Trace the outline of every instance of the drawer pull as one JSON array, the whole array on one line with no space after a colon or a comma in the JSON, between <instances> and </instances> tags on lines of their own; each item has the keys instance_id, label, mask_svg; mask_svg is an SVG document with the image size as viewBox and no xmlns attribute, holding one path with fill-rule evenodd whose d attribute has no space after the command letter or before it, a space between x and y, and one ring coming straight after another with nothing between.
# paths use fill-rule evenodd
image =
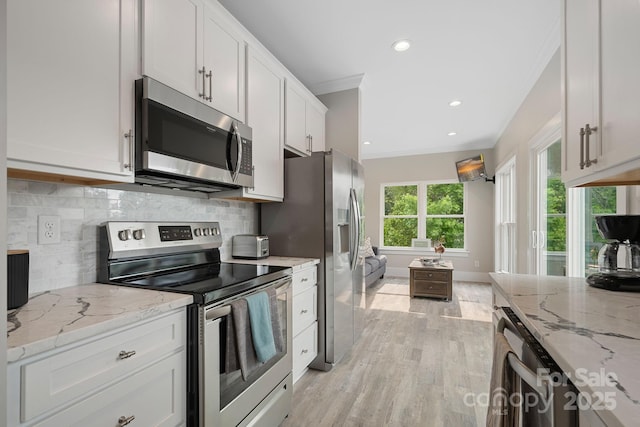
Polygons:
<instances>
[{"instance_id":1,"label":"drawer pull","mask_svg":"<svg viewBox=\"0 0 640 427\"><path fill-rule=\"evenodd\" d=\"M135 355L136 353L136 351L126 351L123 350L118 354L118 358L121 360L129 358Z\"/></svg>"},{"instance_id":2,"label":"drawer pull","mask_svg":"<svg viewBox=\"0 0 640 427\"><path fill-rule=\"evenodd\" d=\"M301 352L301 354L305 354L309 352L308 351L307 349L303 349Z\"/></svg>"},{"instance_id":3,"label":"drawer pull","mask_svg":"<svg viewBox=\"0 0 640 427\"><path fill-rule=\"evenodd\" d=\"M305 314L309 311L305 309L304 309L302 310L301 310L300 314Z\"/></svg>"},{"instance_id":4,"label":"drawer pull","mask_svg":"<svg viewBox=\"0 0 640 427\"><path fill-rule=\"evenodd\" d=\"M302 277L300 281L301 283L304 282L308 281L308 278L304 277L303 278Z\"/></svg>"},{"instance_id":5,"label":"drawer pull","mask_svg":"<svg viewBox=\"0 0 640 427\"><path fill-rule=\"evenodd\" d=\"M135 418L135 416L133 415L129 417L121 416L118 420L118 427L122 427L127 425L131 423Z\"/></svg>"}]
</instances>

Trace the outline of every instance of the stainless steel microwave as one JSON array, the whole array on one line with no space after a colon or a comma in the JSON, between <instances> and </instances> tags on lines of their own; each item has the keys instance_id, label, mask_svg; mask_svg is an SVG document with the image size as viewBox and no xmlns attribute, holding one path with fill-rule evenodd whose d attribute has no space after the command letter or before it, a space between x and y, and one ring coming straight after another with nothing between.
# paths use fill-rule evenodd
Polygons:
<instances>
[{"instance_id":1,"label":"stainless steel microwave","mask_svg":"<svg viewBox=\"0 0 640 427\"><path fill-rule=\"evenodd\" d=\"M252 135L251 128L238 121L192 98L148 77L144 77L135 82L136 99L135 180L139 184L210 193L225 190L252 186Z\"/></svg>"}]
</instances>

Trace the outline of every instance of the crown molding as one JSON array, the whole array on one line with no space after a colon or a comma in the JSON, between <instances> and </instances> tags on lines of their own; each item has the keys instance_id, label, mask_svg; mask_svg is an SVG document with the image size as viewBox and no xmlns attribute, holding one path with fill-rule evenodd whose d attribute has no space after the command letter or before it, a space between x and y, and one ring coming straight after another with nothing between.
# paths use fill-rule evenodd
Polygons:
<instances>
[{"instance_id":1,"label":"crown molding","mask_svg":"<svg viewBox=\"0 0 640 427\"><path fill-rule=\"evenodd\" d=\"M318 96L319 95L341 91L355 88L359 87L364 77L364 74L358 74L356 75L350 76L338 79L327 81L315 84L310 86L310 89L314 95Z\"/></svg>"}]
</instances>

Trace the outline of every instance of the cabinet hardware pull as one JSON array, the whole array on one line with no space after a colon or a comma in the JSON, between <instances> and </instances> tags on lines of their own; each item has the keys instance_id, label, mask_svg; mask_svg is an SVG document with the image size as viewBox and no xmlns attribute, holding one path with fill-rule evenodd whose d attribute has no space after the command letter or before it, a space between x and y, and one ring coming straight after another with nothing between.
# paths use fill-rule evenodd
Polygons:
<instances>
[{"instance_id":1,"label":"cabinet hardware pull","mask_svg":"<svg viewBox=\"0 0 640 427\"><path fill-rule=\"evenodd\" d=\"M302 311L301 309L301 314L304 314L308 312L308 310L304 309Z\"/></svg>"},{"instance_id":2,"label":"cabinet hardware pull","mask_svg":"<svg viewBox=\"0 0 640 427\"><path fill-rule=\"evenodd\" d=\"M125 351L123 350L119 352L118 357L121 360L129 358L135 355L136 353L136 351Z\"/></svg>"},{"instance_id":3,"label":"cabinet hardware pull","mask_svg":"<svg viewBox=\"0 0 640 427\"><path fill-rule=\"evenodd\" d=\"M581 170L584 169L585 165L584 158L584 140L585 132L584 128L580 128L580 133L579 131L580 139L580 161L579 165Z\"/></svg>"},{"instance_id":4,"label":"cabinet hardware pull","mask_svg":"<svg viewBox=\"0 0 640 427\"><path fill-rule=\"evenodd\" d=\"M209 97L207 97L204 99L210 102L211 102L213 98L212 97L212 70L210 70L209 73L206 74L206 77L209 78ZM204 89L203 87L203 91L204 93Z\"/></svg>"},{"instance_id":5,"label":"cabinet hardware pull","mask_svg":"<svg viewBox=\"0 0 640 427\"><path fill-rule=\"evenodd\" d=\"M304 282L308 281L308 278L304 277L300 279L301 283Z\"/></svg>"},{"instance_id":6,"label":"cabinet hardware pull","mask_svg":"<svg viewBox=\"0 0 640 427\"><path fill-rule=\"evenodd\" d=\"M199 93L199 97L200 97L206 100L206 88L205 90L206 84L205 80L206 78L206 70L204 66L200 70L199 68L198 73L202 75L202 93Z\"/></svg>"},{"instance_id":7,"label":"cabinet hardware pull","mask_svg":"<svg viewBox=\"0 0 640 427\"><path fill-rule=\"evenodd\" d=\"M306 136L307 142L307 151L310 152L311 152L311 134L309 134Z\"/></svg>"},{"instance_id":8,"label":"cabinet hardware pull","mask_svg":"<svg viewBox=\"0 0 640 427\"><path fill-rule=\"evenodd\" d=\"M592 160L591 161L589 151L590 147L590 143L589 138L592 133L596 131L599 128L595 127L591 128L588 123L585 126L585 133L586 137L585 142L586 149L585 153L586 161L586 167L590 167L592 164L596 164L597 162L597 158Z\"/></svg>"},{"instance_id":9,"label":"cabinet hardware pull","mask_svg":"<svg viewBox=\"0 0 640 427\"><path fill-rule=\"evenodd\" d=\"M301 354L305 354L309 352L308 351L307 349L303 349L301 352Z\"/></svg>"},{"instance_id":10,"label":"cabinet hardware pull","mask_svg":"<svg viewBox=\"0 0 640 427\"><path fill-rule=\"evenodd\" d=\"M123 168L126 169L133 170L134 164L133 166L134 160L133 161L134 155L134 146L133 133L131 128L128 133L124 134L125 141L126 140L127 140L129 144L128 149L129 147L129 163L127 163L123 164Z\"/></svg>"},{"instance_id":11,"label":"cabinet hardware pull","mask_svg":"<svg viewBox=\"0 0 640 427\"><path fill-rule=\"evenodd\" d=\"M135 416L133 415L129 417L121 416L118 420L118 427L122 427L127 425L131 423L135 418Z\"/></svg>"},{"instance_id":12,"label":"cabinet hardware pull","mask_svg":"<svg viewBox=\"0 0 640 427\"><path fill-rule=\"evenodd\" d=\"M310 135L310 152L313 152L313 137L314 136Z\"/></svg>"}]
</instances>

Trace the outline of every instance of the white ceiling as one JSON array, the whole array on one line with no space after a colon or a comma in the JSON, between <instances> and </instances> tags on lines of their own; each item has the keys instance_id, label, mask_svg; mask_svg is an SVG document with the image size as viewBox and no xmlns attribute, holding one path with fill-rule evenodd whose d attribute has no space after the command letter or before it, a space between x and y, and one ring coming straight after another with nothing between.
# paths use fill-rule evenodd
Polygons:
<instances>
[{"instance_id":1,"label":"white ceiling","mask_svg":"<svg viewBox=\"0 0 640 427\"><path fill-rule=\"evenodd\" d=\"M372 158L489 148L494 145L559 45L560 39L560 0L272 0L219 0L223 5L247 28L303 83L317 94L355 87L361 76L361 142L372 142L361 147L361 158ZM391 47L393 41L406 38L412 41L411 49L398 54ZM448 107L448 103L456 98L464 102L457 108ZM458 135L447 136L452 131Z\"/></svg>"}]
</instances>

